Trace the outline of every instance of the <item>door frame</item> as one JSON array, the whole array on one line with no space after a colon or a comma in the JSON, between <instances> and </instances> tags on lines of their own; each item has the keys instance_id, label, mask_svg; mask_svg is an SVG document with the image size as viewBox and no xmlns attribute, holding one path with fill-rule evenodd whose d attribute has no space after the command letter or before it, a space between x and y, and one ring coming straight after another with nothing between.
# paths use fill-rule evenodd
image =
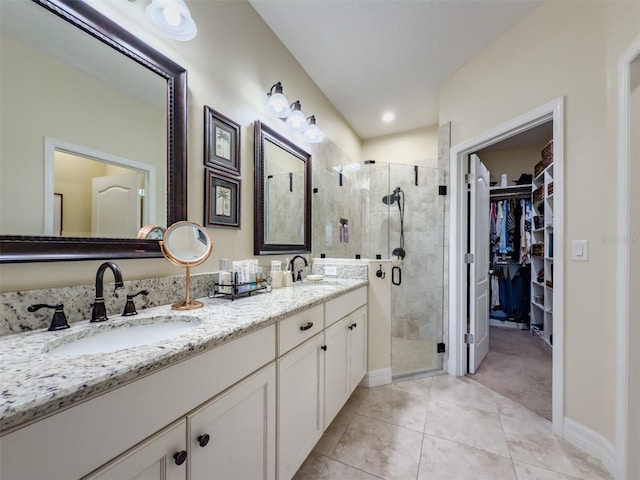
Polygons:
<instances>
[{"instance_id":1,"label":"door frame","mask_svg":"<svg viewBox=\"0 0 640 480\"><path fill-rule=\"evenodd\" d=\"M561 226L554 229L554 260L553 321L552 402L552 421L554 433L563 437L564 365L563 346L564 319L563 291L564 281L564 229L563 224L564 202L564 97L560 97L487 131L469 140L453 146L450 151L451 205L449 271L450 278L449 299L449 352L446 369L451 376L462 376L466 374L467 366L467 349L464 340L467 323L467 286L466 265L464 258L467 249L468 211L465 175L468 171L468 159L470 154L552 120L553 124L554 156L554 184L562 186L554 191L554 224Z\"/></svg>"},{"instance_id":2,"label":"door frame","mask_svg":"<svg viewBox=\"0 0 640 480\"><path fill-rule=\"evenodd\" d=\"M630 200L629 192L630 144L630 88L631 64L640 54L640 35L631 44L622 55L619 61L618 69L618 139L617 238L617 279L616 350L616 434L617 478L626 478L628 465L628 410L631 399L628 380L630 356L629 344L629 328L630 322L629 301L630 297L629 288L629 222Z\"/></svg>"}]
</instances>

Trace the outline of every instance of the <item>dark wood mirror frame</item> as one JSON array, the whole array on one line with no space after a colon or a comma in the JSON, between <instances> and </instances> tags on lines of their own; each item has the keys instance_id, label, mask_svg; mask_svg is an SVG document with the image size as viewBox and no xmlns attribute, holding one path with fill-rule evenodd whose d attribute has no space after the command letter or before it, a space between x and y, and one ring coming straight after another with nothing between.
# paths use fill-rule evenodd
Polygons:
<instances>
[{"instance_id":1,"label":"dark wood mirror frame","mask_svg":"<svg viewBox=\"0 0 640 480\"><path fill-rule=\"evenodd\" d=\"M272 129L256 120L254 128L255 172L254 194L255 196L254 211L254 254L259 255L299 253L300 254L311 253L311 192L312 182L311 155L300 148ZM265 169L264 158L264 149L265 141L270 141L303 162L305 166L304 223L304 244L267 244L264 239L264 173Z\"/></svg>"},{"instance_id":2,"label":"dark wood mirror frame","mask_svg":"<svg viewBox=\"0 0 640 480\"><path fill-rule=\"evenodd\" d=\"M164 78L167 82L167 225L186 219L187 207L187 71L182 67L152 48L124 29L86 4L76 0L31 0L34 2ZM0 263L12 263L133 258L161 258L162 254L158 240L87 238L3 235L0 238Z\"/></svg>"}]
</instances>

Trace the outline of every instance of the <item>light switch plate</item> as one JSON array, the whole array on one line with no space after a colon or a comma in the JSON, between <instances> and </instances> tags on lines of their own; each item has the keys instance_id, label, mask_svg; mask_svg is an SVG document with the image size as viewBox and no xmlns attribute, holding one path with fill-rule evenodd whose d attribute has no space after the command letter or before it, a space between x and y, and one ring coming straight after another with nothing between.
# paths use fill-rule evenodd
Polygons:
<instances>
[{"instance_id":1,"label":"light switch plate","mask_svg":"<svg viewBox=\"0 0 640 480\"><path fill-rule=\"evenodd\" d=\"M588 261L588 240L574 240L572 243L572 260L577 261Z\"/></svg>"},{"instance_id":2,"label":"light switch plate","mask_svg":"<svg viewBox=\"0 0 640 480\"><path fill-rule=\"evenodd\" d=\"M327 276L337 276L337 266L328 266L328 265L324 267L324 274Z\"/></svg>"}]
</instances>

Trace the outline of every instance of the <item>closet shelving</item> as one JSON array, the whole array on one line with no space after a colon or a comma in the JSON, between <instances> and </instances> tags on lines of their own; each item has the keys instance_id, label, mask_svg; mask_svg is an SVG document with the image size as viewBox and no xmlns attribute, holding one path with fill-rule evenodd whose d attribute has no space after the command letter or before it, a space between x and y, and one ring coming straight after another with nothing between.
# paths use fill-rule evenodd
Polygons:
<instances>
[{"instance_id":1,"label":"closet shelving","mask_svg":"<svg viewBox=\"0 0 640 480\"><path fill-rule=\"evenodd\" d=\"M519 184L521 185L499 186L494 186L490 188L490 201L493 202L508 200L531 199L532 184ZM519 269L523 267L523 263L512 258L511 254L505 255L497 255L492 257L492 274L494 275L501 269L505 268L509 270L509 278ZM494 317L490 312L490 324L522 329L529 329L529 322L521 317L512 318L512 316Z\"/></svg>"},{"instance_id":2,"label":"closet shelving","mask_svg":"<svg viewBox=\"0 0 640 480\"><path fill-rule=\"evenodd\" d=\"M554 199L553 194L554 189L553 162L553 144L551 140L542 151L542 160L536 167L532 184L532 188L534 215L534 222L532 226L532 251L531 260L532 264L531 309L531 330L541 336L548 345L552 345L553 319L553 222Z\"/></svg>"}]
</instances>

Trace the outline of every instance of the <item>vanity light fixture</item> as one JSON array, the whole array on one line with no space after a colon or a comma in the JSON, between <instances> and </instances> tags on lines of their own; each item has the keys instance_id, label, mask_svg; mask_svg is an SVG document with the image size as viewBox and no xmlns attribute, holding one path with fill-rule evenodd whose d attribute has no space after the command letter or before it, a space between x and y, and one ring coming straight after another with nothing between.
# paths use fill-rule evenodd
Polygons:
<instances>
[{"instance_id":1,"label":"vanity light fixture","mask_svg":"<svg viewBox=\"0 0 640 480\"><path fill-rule=\"evenodd\" d=\"M188 8L183 0L153 0L146 10L146 15L150 23L164 35L169 38L180 41L187 41L193 39L197 33L197 28Z\"/></svg>"},{"instance_id":2,"label":"vanity light fixture","mask_svg":"<svg viewBox=\"0 0 640 480\"><path fill-rule=\"evenodd\" d=\"M289 106L289 102L283 94L283 88L281 82L275 83L267 94L268 98L266 108L269 114L278 118L287 118L291 114L291 110Z\"/></svg>"},{"instance_id":3,"label":"vanity light fixture","mask_svg":"<svg viewBox=\"0 0 640 480\"><path fill-rule=\"evenodd\" d=\"M286 118L285 123L286 125L296 131L300 132L304 132L308 127L307 119L304 114L301 110L301 105L299 99L290 105L291 110L291 114Z\"/></svg>"},{"instance_id":4,"label":"vanity light fixture","mask_svg":"<svg viewBox=\"0 0 640 480\"><path fill-rule=\"evenodd\" d=\"M283 94L283 87L280 81L272 85L267 95L268 99L266 105L267 112L272 116L283 120L288 127L295 131L303 133L306 141L310 143L321 143L324 139L324 134L316 124L316 120L314 115L306 117L301 110L301 102L298 100L290 104Z\"/></svg>"},{"instance_id":5,"label":"vanity light fixture","mask_svg":"<svg viewBox=\"0 0 640 480\"><path fill-rule=\"evenodd\" d=\"M318 143L322 142L324 138L324 134L316 124L316 120L314 115L311 115L308 119L308 126L304 133L305 139L310 143Z\"/></svg>"}]
</instances>

